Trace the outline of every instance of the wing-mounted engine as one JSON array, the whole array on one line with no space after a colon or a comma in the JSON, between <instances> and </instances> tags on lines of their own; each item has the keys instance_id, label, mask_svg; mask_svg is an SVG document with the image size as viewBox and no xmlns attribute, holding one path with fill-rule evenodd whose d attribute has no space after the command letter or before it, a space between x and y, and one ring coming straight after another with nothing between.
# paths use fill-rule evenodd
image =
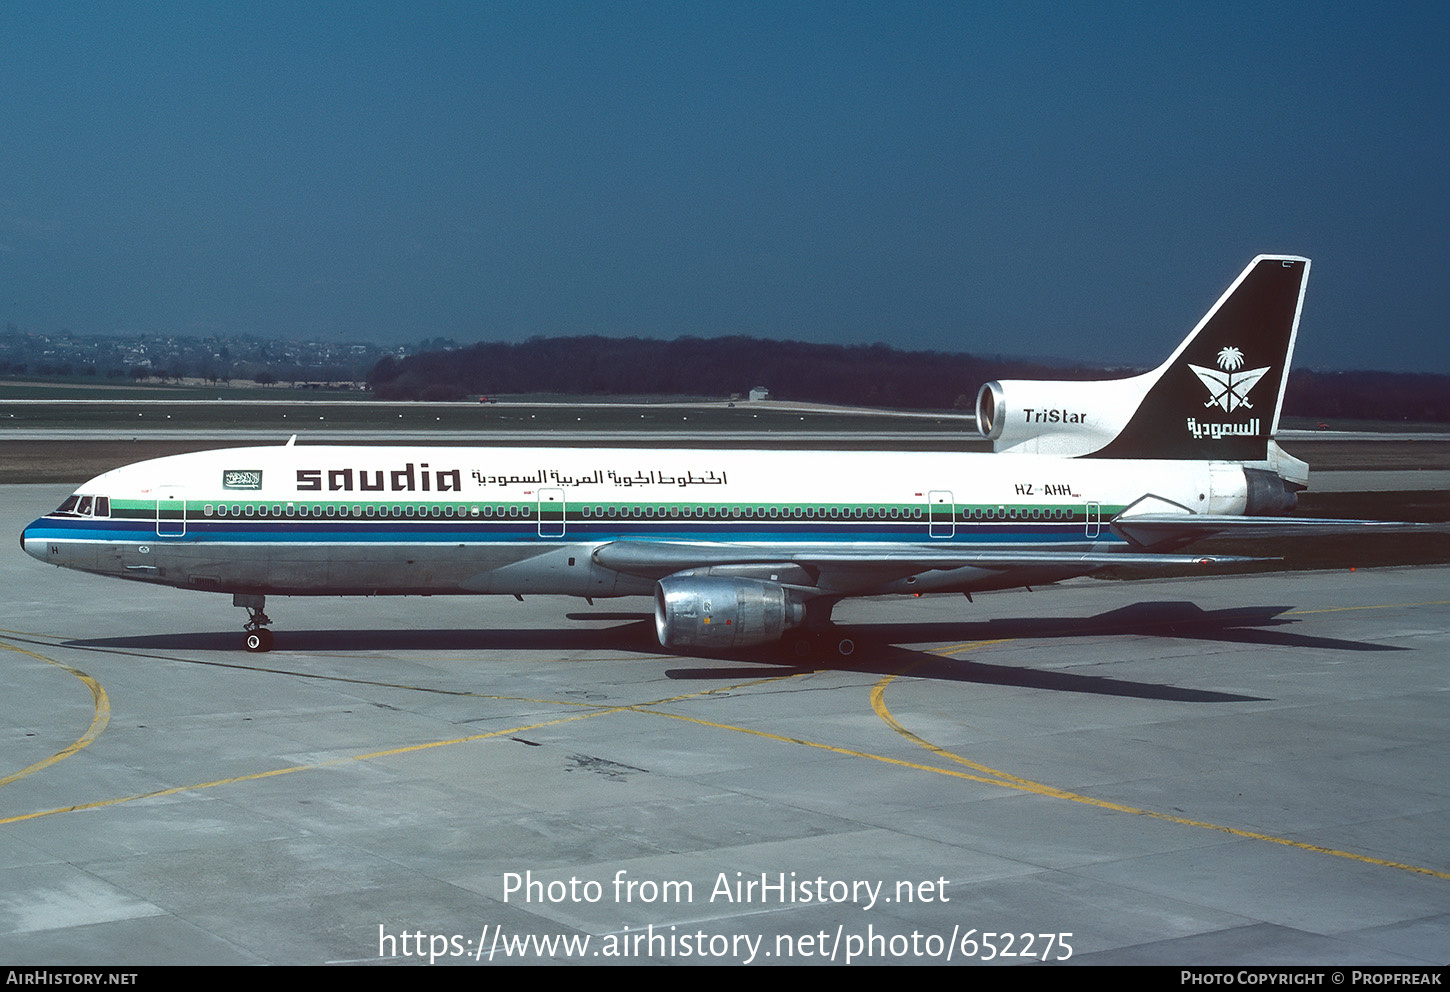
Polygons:
<instances>
[{"instance_id":1,"label":"wing-mounted engine","mask_svg":"<svg viewBox=\"0 0 1450 992\"><path fill-rule=\"evenodd\" d=\"M781 639L786 631L805 622L805 606L779 583L759 579L687 574L668 576L658 582L655 595L655 617L659 642L667 648L699 648L720 650L772 643Z\"/></svg>"},{"instance_id":2,"label":"wing-mounted engine","mask_svg":"<svg viewBox=\"0 0 1450 992\"><path fill-rule=\"evenodd\" d=\"M1089 454L1109 444L1130 420L1154 378L1151 374L1118 380L1091 381L1004 380L988 382L979 389L976 405L977 428L982 436L994 442L994 451L1073 457Z\"/></svg>"}]
</instances>

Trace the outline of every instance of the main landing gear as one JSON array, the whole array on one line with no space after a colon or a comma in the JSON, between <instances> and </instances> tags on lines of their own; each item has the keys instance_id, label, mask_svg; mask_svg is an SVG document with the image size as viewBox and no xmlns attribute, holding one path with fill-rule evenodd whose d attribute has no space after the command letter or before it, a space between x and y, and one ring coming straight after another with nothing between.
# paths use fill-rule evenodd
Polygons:
<instances>
[{"instance_id":1,"label":"main landing gear","mask_svg":"<svg viewBox=\"0 0 1450 992\"><path fill-rule=\"evenodd\" d=\"M856 649L855 640L834 629L828 629L798 631L787 635L783 642L786 652L800 660L825 655L834 654L843 658L852 655Z\"/></svg>"},{"instance_id":2,"label":"main landing gear","mask_svg":"<svg viewBox=\"0 0 1450 992\"><path fill-rule=\"evenodd\" d=\"M234 593L233 600L234 606L247 608L250 617L244 625L245 632L244 647L249 652L260 653L269 651L273 647L274 635L267 627L273 621L264 613L265 597L260 595Z\"/></svg>"},{"instance_id":3,"label":"main landing gear","mask_svg":"<svg viewBox=\"0 0 1450 992\"><path fill-rule=\"evenodd\" d=\"M800 627L787 633L783 641L785 650L796 658L802 660L815 656L834 654L842 658L848 657L856 651L856 643L831 621L831 613L838 599L825 597L807 602L805 623Z\"/></svg>"}]
</instances>

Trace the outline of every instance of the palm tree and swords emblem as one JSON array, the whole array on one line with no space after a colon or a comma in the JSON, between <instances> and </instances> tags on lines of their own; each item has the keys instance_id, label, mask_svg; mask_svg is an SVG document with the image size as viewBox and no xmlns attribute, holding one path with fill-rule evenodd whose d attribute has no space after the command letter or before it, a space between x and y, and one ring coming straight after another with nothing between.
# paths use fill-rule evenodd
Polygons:
<instances>
[{"instance_id":1,"label":"palm tree and swords emblem","mask_svg":"<svg viewBox=\"0 0 1450 992\"><path fill-rule=\"evenodd\" d=\"M1217 406L1226 412L1232 412L1239 407L1253 408L1247 397L1253 386L1269 371L1268 367L1239 372L1244 363L1244 355L1238 347L1226 346L1219 351L1217 357L1218 370L1189 364L1189 368L1195 373L1209 391L1210 400L1203 405L1207 408Z\"/></svg>"}]
</instances>

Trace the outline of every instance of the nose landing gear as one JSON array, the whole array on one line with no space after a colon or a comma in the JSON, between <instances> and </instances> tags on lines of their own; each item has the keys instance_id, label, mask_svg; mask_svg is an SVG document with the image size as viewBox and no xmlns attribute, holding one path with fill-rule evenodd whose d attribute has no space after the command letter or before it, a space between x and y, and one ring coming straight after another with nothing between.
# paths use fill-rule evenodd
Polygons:
<instances>
[{"instance_id":1,"label":"nose landing gear","mask_svg":"<svg viewBox=\"0 0 1450 992\"><path fill-rule=\"evenodd\" d=\"M249 652L260 653L269 651L273 647L274 635L267 627L273 621L264 613L265 597L260 595L234 593L233 598L234 606L243 607L248 610L249 618L245 625L244 648Z\"/></svg>"}]
</instances>

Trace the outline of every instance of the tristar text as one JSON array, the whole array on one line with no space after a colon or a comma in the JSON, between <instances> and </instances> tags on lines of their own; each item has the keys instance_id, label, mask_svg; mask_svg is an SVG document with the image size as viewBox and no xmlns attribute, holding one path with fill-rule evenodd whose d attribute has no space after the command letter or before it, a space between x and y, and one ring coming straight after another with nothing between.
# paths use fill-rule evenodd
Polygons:
<instances>
[{"instance_id":1,"label":"tristar text","mask_svg":"<svg viewBox=\"0 0 1450 992\"><path fill-rule=\"evenodd\" d=\"M1029 423L1066 423L1070 424L1085 423L1087 414L1075 412L1065 409L1041 409L1023 408L1024 422Z\"/></svg>"}]
</instances>

